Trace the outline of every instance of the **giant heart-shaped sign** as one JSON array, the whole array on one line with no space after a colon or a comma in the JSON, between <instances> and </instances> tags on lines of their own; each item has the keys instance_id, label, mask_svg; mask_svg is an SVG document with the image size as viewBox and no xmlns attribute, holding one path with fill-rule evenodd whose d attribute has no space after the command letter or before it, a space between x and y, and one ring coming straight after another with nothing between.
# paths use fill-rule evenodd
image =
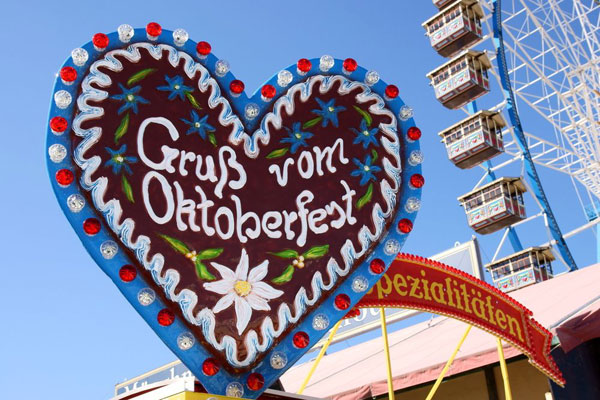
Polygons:
<instances>
[{"instance_id":1,"label":"giant heart-shaped sign","mask_svg":"<svg viewBox=\"0 0 600 400\"><path fill-rule=\"evenodd\" d=\"M225 62L214 57L207 42L193 43L181 29L170 33L151 23L146 30L123 26L110 35L97 34L92 42L74 51L61 70L55 86L48 133L48 167L58 201L87 250L159 336L194 373L210 393L255 398L327 332L380 277L400 249L418 209L423 178L420 174L419 130L413 126L412 112L398 97L397 89L382 82L374 71L365 71L352 60L340 61L327 56L313 60L304 59L277 74L252 97L245 96L242 83L234 78Z\"/></svg>"}]
</instances>

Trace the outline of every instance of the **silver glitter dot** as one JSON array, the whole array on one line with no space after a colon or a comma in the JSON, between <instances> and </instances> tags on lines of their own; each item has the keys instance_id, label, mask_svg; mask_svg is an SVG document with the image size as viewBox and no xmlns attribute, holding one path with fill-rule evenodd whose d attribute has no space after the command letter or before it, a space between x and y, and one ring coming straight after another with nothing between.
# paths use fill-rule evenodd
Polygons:
<instances>
[{"instance_id":1,"label":"silver glitter dot","mask_svg":"<svg viewBox=\"0 0 600 400\"><path fill-rule=\"evenodd\" d=\"M285 87L289 85L293 79L293 75L290 71L286 70L282 70L278 73L277 78L277 82L280 87Z\"/></svg>"},{"instance_id":2,"label":"silver glitter dot","mask_svg":"<svg viewBox=\"0 0 600 400\"><path fill-rule=\"evenodd\" d=\"M67 154L67 150L66 149L63 145L59 144L52 144L48 149L48 153L50 158L52 162L57 163L59 163L63 161Z\"/></svg>"},{"instance_id":3,"label":"silver glitter dot","mask_svg":"<svg viewBox=\"0 0 600 400\"><path fill-rule=\"evenodd\" d=\"M71 55L73 62L76 66L83 66L87 61L89 57L88 53L85 49L81 48L77 48L73 50L72 49Z\"/></svg>"},{"instance_id":4,"label":"silver glitter dot","mask_svg":"<svg viewBox=\"0 0 600 400\"><path fill-rule=\"evenodd\" d=\"M286 354L282 352L274 352L270 359L270 364L272 368L276 369L280 369L284 368L287 364L288 360Z\"/></svg>"},{"instance_id":5,"label":"silver glitter dot","mask_svg":"<svg viewBox=\"0 0 600 400\"><path fill-rule=\"evenodd\" d=\"M156 295L154 291L152 289L148 288L144 288L139 291L137 296L139 303L143 306L147 306L151 304L155 301Z\"/></svg>"},{"instance_id":6,"label":"silver glitter dot","mask_svg":"<svg viewBox=\"0 0 600 400\"><path fill-rule=\"evenodd\" d=\"M177 46L182 46L187 42L189 38L189 34L185 30L180 28L181 29L176 29L173 33L173 37L174 41Z\"/></svg>"},{"instance_id":7,"label":"silver glitter dot","mask_svg":"<svg viewBox=\"0 0 600 400\"><path fill-rule=\"evenodd\" d=\"M246 105L245 110L245 114L247 119L253 119L257 117L259 112L259 108L255 103L250 103Z\"/></svg>"},{"instance_id":8,"label":"silver glitter dot","mask_svg":"<svg viewBox=\"0 0 600 400\"><path fill-rule=\"evenodd\" d=\"M225 60L218 60L215 65L215 72L218 76L222 77L226 75L229 71L230 67L229 63Z\"/></svg>"},{"instance_id":9,"label":"silver glitter dot","mask_svg":"<svg viewBox=\"0 0 600 400\"><path fill-rule=\"evenodd\" d=\"M415 166L420 164L424 161L424 157L423 153L419 150L415 150L411 152L411 153L408 161L410 165Z\"/></svg>"},{"instance_id":10,"label":"silver glitter dot","mask_svg":"<svg viewBox=\"0 0 600 400\"><path fill-rule=\"evenodd\" d=\"M413 117L414 113L413 109L410 107L406 105L403 105L400 109L399 114L398 114L400 119L403 121L407 121L409 119Z\"/></svg>"},{"instance_id":11,"label":"silver glitter dot","mask_svg":"<svg viewBox=\"0 0 600 400\"><path fill-rule=\"evenodd\" d=\"M132 38L134 35L134 28L130 25L126 24L122 24L117 29L120 41L124 43L128 43Z\"/></svg>"},{"instance_id":12,"label":"silver glitter dot","mask_svg":"<svg viewBox=\"0 0 600 400\"><path fill-rule=\"evenodd\" d=\"M102 256L106 259L111 259L116 255L118 251L118 246L116 245L118 244L113 241L109 240L110 241L106 241L101 244L100 249Z\"/></svg>"},{"instance_id":13,"label":"silver glitter dot","mask_svg":"<svg viewBox=\"0 0 600 400\"><path fill-rule=\"evenodd\" d=\"M398 241L394 239L390 239L385 243L384 248L384 253L388 255L397 255L400 250L401 247L399 242Z\"/></svg>"},{"instance_id":14,"label":"silver glitter dot","mask_svg":"<svg viewBox=\"0 0 600 400\"><path fill-rule=\"evenodd\" d=\"M70 105L72 101L72 97L71 96L67 91L63 90L58 90L54 95L54 100L57 107L61 109L65 109Z\"/></svg>"},{"instance_id":15,"label":"silver glitter dot","mask_svg":"<svg viewBox=\"0 0 600 400\"><path fill-rule=\"evenodd\" d=\"M320 58L320 62L319 67L321 71L326 72L330 70L334 65L335 62L333 57L329 55L324 55Z\"/></svg>"},{"instance_id":16,"label":"silver glitter dot","mask_svg":"<svg viewBox=\"0 0 600 400\"><path fill-rule=\"evenodd\" d=\"M328 317L324 314L318 314L313 318L312 325L313 329L317 330L318 331L324 330L329 327L330 322Z\"/></svg>"},{"instance_id":17,"label":"silver glitter dot","mask_svg":"<svg viewBox=\"0 0 600 400\"><path fill-rule=\"evenodd\" d=\"M352 290L357 293L360 293L366 291L368 287L368 281L365 277L361 276L357 276L353 281L352 284Z\"/></svg>"},{"instance_id":18,"label":"silver glitter dot","mask_svg":"<svg viewBox=\"0 0 600 400\"><path fill-rule=\"evenodd\" d=\"M67 199L67 205L71 212L77 213L81 211L85 205L85 198L80 194L71 194Z\"/></svg>"},{"instance_id":19,"label":"silver glitter dot","mask_svg":"<svg viewBox=\"0 0 600 400\"><path fill-rule=\"evenodd\" d=\"M230 397L233 397L238 398L242 397L244 393L244 389L242 385L238 382L232 382L227 385L226 390L226 395Z\"/></svg>"},{"instance_id":20,"label":"silver glitter dot","mask_svg":"<svg viewBox=\"0 0 600 400\"><path fill-rule=\"evenodd\" d=\"M178 336L177 341L178 347L182 350L189 350L195 344L195 340L193 335L189 332L184 332Z\"/></svg>"},{"instance_id":21,"label":"silver glitter dot","mask_svg":"<svg viewBox=\"0 0 600 400\"><path fill-rule=\"evenodd\" d=\"M410 213L416 212L420 209L421 203L419 199L414 197L410 197L406 202L405 206L405 210Z\"/></svg>"},{"instance_id":22,"label":"silver glitter dot","mask_svg":"<svg viewBox=\"0 0 600 400\"><path fill-rule=\"evenodd\" d=\"M376 84L379 80L380 79L379 75L376 71L370 70L372 71L368 71L365 77L365 83L370 86Z\"/></svg>"}]
</instances>

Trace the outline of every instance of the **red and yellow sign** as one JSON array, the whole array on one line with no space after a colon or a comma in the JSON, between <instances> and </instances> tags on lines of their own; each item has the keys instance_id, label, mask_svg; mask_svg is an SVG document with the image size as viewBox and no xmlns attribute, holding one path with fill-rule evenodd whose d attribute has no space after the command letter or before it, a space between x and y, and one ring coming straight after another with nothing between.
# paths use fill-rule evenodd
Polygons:
<instances>
[{"instance_id":1,"label":"red and yellow sign","mask_svg":"<svg viewBox=\"0 0 600 400\"><path fill-rule=\"evenodd\" d=\"M513 345L529 357L531 363L556 382L563 385L565 381L550 353L552 334L532 318L532 312L510 297L488 284L464 272L432 260L406 254L399 254L386 273L380 280L360 301L356 307L360 308L377 307L396 307L409 308L443 315L461 320L487 331Z\"/></svg>"}]
</instances>

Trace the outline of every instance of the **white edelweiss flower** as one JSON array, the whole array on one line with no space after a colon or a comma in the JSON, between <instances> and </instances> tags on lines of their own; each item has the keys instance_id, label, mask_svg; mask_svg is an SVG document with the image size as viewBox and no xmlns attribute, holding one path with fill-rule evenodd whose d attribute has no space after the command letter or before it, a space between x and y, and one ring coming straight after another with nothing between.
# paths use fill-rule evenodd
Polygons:
<instances>
[{"instance_id":1,"label":"white edelweiss flower","mask_svg":"<svg viewBox=\"0 0 600 400\"><path fill-rule=\"evenodd\" d=\"M267 274L268 270L268 261L266 260L248 272L249 266L249 260L245 249L242 249L241 257L239 263L236 268L235 272L227 267L211 261L211 265L220 273L222 279L218 281L205 283L202 286L207 290L224 296L215 304L212 310L215 314L227 308L235 302L236 325L239 336L243 333L247 326L251 318L252 310L270 311L270 307L267 302L282 295L283 291L275 289L266 283L261 281Z\"/></svg>"}]
</instances>

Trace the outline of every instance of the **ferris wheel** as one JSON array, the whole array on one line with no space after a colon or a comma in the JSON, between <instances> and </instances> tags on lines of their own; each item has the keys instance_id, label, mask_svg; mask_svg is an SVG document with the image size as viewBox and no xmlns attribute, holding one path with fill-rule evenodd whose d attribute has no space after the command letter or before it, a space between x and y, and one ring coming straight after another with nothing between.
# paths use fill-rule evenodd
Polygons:
<instances>
[{"instance_id":1,"label":"ferris wheel","mask_svg":"<svg viewBox=\"0 0 600 400\"><path fill-rule=\"evenodd\" d=\"M469 225L479 234L503 231L490 264L486 265L499 289L509 291L550 277L554 274L550 262L558 257L567 272L577 268L565 239L598 223L600 188L600 64L600 1L589 0L432 0L439 12L423 23L433 49L449 60L428 74L438 100L449 109L464 109L469 116L440 132L451 162L463 169L478 166L484 169L483 176L472 191L458 198L466 212ZM537 169L545 168L570 176L575 194L589 219L570 232L562 232L543 188ZM517 233L516 226L542 219L548 239L540 238L535 246L524 249ZM550 128L529 133L527 121L521 122L521 112L527 108L546 120ZM526 192L532 194L539 211L528 217L523 198ZM520 164L520 176L502 176L503 170L512 164ZM509 256L499 260L500 250L508 239L514 252Z\"/></svg>"}]
</instances>

